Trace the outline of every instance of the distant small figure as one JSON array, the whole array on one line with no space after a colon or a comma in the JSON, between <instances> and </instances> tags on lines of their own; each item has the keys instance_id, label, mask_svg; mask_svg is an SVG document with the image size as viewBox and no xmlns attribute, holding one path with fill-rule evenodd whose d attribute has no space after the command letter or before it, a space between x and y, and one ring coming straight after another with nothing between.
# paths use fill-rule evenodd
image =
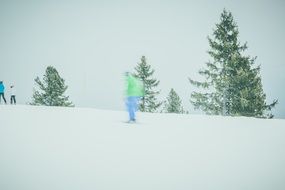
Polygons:
<instances>
[{"instance_id":1,"label":"distant small figure","mask_svg":"<svg viewBox=\"0 0 285 190\"><path fill-rule=\"evenodd\" d=\"M126 96L127 96L126 100L126 104L129 115L129 121L127 122L131 123L136 121L135 113L138 109L138 102L141 97L144 96L144 87L142 81L132 75L131 73L127 72L125 73L126 79Z\"/></svg>"},{"instance_id":2,"label":"distant small figure","mask_svg":"<svg viewBox=\"0 0 285 190\"><path fill-rule=\"evenodd\" d=\"M16 104L16 90L14 85L11 85L10 88L11 97L10 98L10 104Z\"/></svg>"},{"instance_id":3,"label":"distant small figure","mask_svg":"<svg viewBox=\"0 0 285 190\"><path fill-rule=\"evenodd\" d=\"M2 80L1 82L0 80L0 104L1 102L1 97L2 97L5 103L6 104L7 104L4 93L5 91L5 87Z\"/></svg>"}]
</instances>

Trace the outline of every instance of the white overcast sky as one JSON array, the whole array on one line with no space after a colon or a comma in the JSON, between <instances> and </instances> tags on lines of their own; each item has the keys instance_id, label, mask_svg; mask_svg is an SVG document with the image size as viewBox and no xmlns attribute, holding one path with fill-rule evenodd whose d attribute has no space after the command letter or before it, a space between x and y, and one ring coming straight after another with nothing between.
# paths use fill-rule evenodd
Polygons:
<instances>
[{"instance_id":1,"label":"white overcast sky","mask_svg":"<svg viewBox=\"0 0 285 190\"><path fill-rule=\"evenodd\" d=\"M123 94L123 72L132 70L140 60L141 56L145 55L149 64L155 69L155 77L160 80L161 100L166 97L171 88L175 89L182 99L185 109L193 113L193 108L189 102L190 93L195 89L188 83L188 77L199 79L198 72L210 58L206 52L209 48L207 35L211 36L215 24L219 22L220 15L224 7L231 12L239 27L241 43L248 42L249 49L246 54L257 57L256 63L261 66L261 76L268 103L278 98L279 103L273 113L279 118L285 118L285 92L284 88L285 76L284 46L285 42L285 1L279 0L272 1L256 0L248 1L244 0L238 1L222 0L186 1L118 1L50 1L0 0L0 80L3 80L7 88L11 83L16 85L18 103L23 104L31 101L36 76L42 77L47 66L51 65L57 68L69 87L67 93L76 106L120 110L124 109ZM10 94L7 90L6 97Z\"/></svg>"}]
</instances>

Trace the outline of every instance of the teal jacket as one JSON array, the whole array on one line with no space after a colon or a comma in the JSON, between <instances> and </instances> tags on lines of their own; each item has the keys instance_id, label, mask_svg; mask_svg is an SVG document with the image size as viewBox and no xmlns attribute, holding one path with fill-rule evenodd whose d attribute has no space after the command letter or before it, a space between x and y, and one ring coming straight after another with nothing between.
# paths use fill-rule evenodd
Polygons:
<instances>
[{"instance_id":1,"label":"teal jacket","mask_svg":"<svg viewBox=\"0 0 285 190\"><path fill-rule=\"evenodd\" d=\"M4 83L0 83L0 93L3 93L5 88L3 84Z\"/></svg>"}]
</instances>

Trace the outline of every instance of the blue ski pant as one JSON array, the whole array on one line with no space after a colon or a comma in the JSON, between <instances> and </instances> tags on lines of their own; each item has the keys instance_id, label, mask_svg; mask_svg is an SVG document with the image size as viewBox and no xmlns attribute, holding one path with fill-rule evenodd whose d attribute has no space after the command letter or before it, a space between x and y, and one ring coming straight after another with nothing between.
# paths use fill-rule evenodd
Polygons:
<instances>
[{"instance_id":1,"label":"blue ski pant","mask_svg":"<svg viewBox=\"0 0 285 190\"><path fill-rule=\"evenodd\" d=\"M4 92L1 92L0 95L0 104L1 102L1 96L6 104L6 98L5 100Z\"/></svg>"},{"instance_id":2,"label":"blue ski pant","mask_svg":"<svg viewBox=\"0 0 285 190\"><path fill-rule=\"evenodd\" d=\"M127 97L127 101L126 104L129 115L129 119L133 121L135 120L135 113L138 109L138 102L140 97L134 96L129 96L131 97Z\"/></svg>"}]
</instances>

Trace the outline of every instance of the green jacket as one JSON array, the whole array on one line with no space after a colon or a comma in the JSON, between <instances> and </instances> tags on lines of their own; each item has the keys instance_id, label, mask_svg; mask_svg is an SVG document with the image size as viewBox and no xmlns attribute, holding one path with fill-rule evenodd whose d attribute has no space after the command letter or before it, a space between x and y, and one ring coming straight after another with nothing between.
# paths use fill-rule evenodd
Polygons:
<instances>
[{"instance_id":1,"label":"green jacket","mask_svg":"<svg viewBox=\"0 0 285 190\"><path fill-rule=\"evenodd\" d=\"M129 75L126 80L127 84L126 95L129 96L140 96L138 97L144 96L144 87L143 82L138 79L135 77L131 75Z\"/></svg>"}]
</instances>

